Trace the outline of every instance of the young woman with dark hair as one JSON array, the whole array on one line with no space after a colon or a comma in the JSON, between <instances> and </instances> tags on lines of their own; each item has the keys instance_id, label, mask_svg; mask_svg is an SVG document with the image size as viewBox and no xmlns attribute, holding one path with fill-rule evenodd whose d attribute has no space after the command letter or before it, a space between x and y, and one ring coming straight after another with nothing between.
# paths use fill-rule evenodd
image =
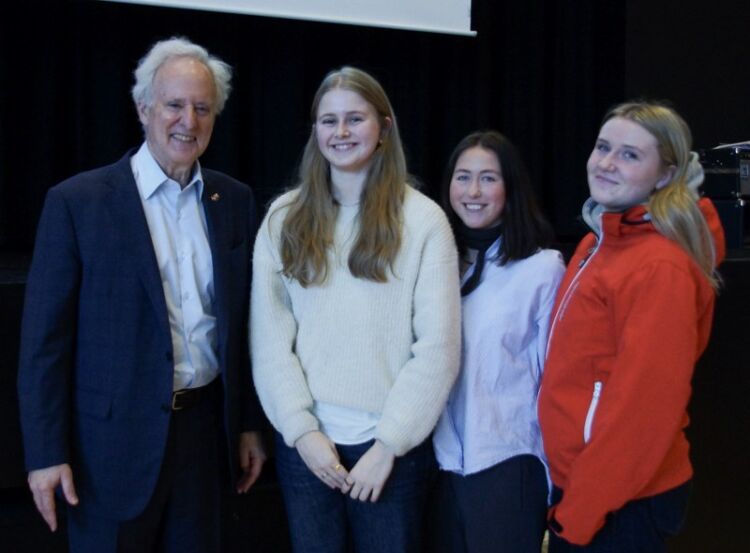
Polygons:
<instances>
[{"instance_id":1,"label":"young woman with dark hair","mask_svg":"<svg viewBox=\"0 0 750 553\"><path fill-rule=\"evenodd\" d=\"M543 370L550 314L564 266L560 253L546 248L551 238L551 229L539 210L523 163L515 147L498 131L474 132L459 142L448 162L444 188L444 207L454 228L461 254L463 343L461 371L432 439L440 468L435 490L431 538L433 551L450 553L539 553L546 525L545 518L549 488L536 410L537 395Z\"/></svg>"}]
</instances>

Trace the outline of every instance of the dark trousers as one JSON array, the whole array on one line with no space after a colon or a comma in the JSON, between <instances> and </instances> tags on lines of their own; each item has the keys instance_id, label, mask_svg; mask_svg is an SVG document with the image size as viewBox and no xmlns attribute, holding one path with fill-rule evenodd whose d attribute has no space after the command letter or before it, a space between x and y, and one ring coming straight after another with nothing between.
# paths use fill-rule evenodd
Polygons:
<instances>
[{"instance_id":1,"label":"dark trousers","mask_svg":"<svg viewBox=\"0 0 750 553\"><path fill-rule=\"evenodd\" d=\"M430 503L431 511L428 527L429 550L434 553L540 553L546 523L546 515L548 487L544 466L536 456L523 455L514 457L478 473L465 476L440 470Z\"/></svg>"},{"instance_id":2,"label":"dark trousers","mask_svg":"<svg viewBox=\"0 0 750 553\"><path fill-rule=\"evenodd\" d=\"M221 385L212 384L211 394L197 405L172 413L162 468L153 494L144 512L133 520L119 521L109 519L71 507L67 510L70 553L218 553L220 549L220 487L222 468L220 461L221 427L220 417ZM132 462L138 464L138 454L134 452Z\"/></svg>"},{"instance_id":3,"label":"dark trousers","mask_svg":"<svg viewBox=\"0 0 750 553\"><path fill-rule=\"evenodd\" d=\"M605 524L594 537L591 543L585 546L572 545L550 531L550 542L549 553L666 553L666 539L679 533L684 523L692 482L688 482L666 492L650 497L628 502L620 509L608 515ZM559 502L562 496L561 490L555 488L553 502Z\"/></svg>"},{"instance_id":4,"label":"dark trousers","mask_svg":"<svg viewBox=\"0 0 750 553\"><path fill-rule=\"evenodd\" d=\"M285 445L282 438L277 434L276 451L278 476L287 512L293 548L296 553L341 553L353 550L359 553L416 553L420 551L424 508L428 486L435 469L434 454L429 440L396 459L391 473L377 502L362 502L327 487L307 468L296 450ZM342 463L349 471L374 442L370 441L359 445L336 445Z\"/></svg>"}]
</instances>

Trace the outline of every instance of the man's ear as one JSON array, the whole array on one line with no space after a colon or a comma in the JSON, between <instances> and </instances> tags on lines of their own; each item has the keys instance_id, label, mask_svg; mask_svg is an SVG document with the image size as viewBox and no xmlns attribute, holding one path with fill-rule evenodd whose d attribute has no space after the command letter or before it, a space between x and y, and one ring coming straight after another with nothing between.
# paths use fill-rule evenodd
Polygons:
<instances>
[{"instance_id":1,"label":"man's ear","mask_svg":"<svg viewBox=\"0 0 750 553\"><path fill-rule=\"evenodd\" d=\"M140 122L143 126L147 125L148 121L148 115L149 107L143 103L139 103L137 106L137 110Z\"/></svg>"},{"instance_id":2,"label":"man's ear","mask_svg":"<svg viewBox=\"0 0 750 553\"><path fill-rule=\"evenodd\" d=\"M655 189L658 190L662 188L668 184L672 180L677 166L671 165L666 167L663 174L661 178L657 181Z\"/></svg>"}]
</instances>

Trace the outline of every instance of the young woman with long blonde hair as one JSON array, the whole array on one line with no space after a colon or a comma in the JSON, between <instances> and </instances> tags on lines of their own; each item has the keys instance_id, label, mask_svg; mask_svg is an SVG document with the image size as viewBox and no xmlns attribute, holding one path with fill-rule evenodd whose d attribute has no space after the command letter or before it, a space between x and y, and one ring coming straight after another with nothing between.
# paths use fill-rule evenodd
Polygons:
<instances>
[{"instance_id":1,"label":"young woman with long blonde hair","mask_svg":"<svg viewBox=\"0 0 750 553\"><path fill-rule=\"evenodd\" d=\"M540 391L539 410L543 439L555 488L549 518L551 532L550 553L581 552L656 553L665 551L665 538L679 531L687 504L692 472L684 430L688 422L687 409L694 365L708 343L718 278L714 270L724 254L723 236L716 212L709 200L699 198L697 190L704 176L696 154L690 151L691 138L688 126L674 110L661 104L637 102L616 106L605 117L587 165L590 199L583 205L583 218L592 230L578 246L561 285L553 315L545 374Z\"/></svg>"},{"instance_id":2,"label":"young woman with long blonde hair","mask_svg":"<svg viewBox=\"0 0 750 553\"><path fill-rule=\"evenodd\" d=\"M251 318L251 335L254 379L262 404L277 433L277 466L295 551L333 553L345 551L349 539L357 552L412 552L420 550L423 503L434 460L428 437L437 420L459 367L460 313L456 247L446 217L436 204L408 185L405 159L394 113L383 89L371 75L350 66L327 74L313 99L311 133L301 161L298 186L273 202L258 235L255 247Z\"/></svg>"}]
</instances>

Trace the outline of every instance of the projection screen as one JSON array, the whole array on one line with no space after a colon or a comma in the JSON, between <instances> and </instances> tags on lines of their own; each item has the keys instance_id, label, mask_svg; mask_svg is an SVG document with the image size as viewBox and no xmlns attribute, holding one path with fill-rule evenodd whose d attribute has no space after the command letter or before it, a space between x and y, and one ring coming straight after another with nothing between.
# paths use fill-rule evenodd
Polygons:
<instances>
[{"instance_id":1,"label":"projection screen","mask_svg":"<svg viewBox=\"0 0 750 553\"><path fill-rule=\"evenodd\" d=\"M476 34L471 28L471 0L183 0L179 1L165 0L104 0L122 2L181 8L206 10L328 22L464 35L472 36Z\"/></svg>"}]
</instances>

